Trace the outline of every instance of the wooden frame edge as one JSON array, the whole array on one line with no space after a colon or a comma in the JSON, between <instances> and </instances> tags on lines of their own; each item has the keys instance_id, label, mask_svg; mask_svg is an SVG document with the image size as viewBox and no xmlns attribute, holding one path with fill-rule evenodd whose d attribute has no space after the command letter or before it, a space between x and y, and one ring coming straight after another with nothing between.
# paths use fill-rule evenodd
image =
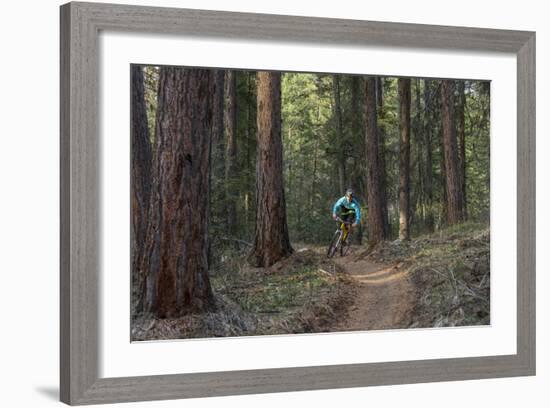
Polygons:
<instances>
[{"instance_id":1,"label":"wooden frame edge","mask_svg":"<svg viewBox=\"0 0 550 408\"><path fill-rule=\"evenodd\" d=\"M61 220L60 237L60 400L68 404L74 405L275 392L307 390L534 375L536 371L535 331L535 32L499 30L285 16L73 2L60 7L60 216ZM518 97L518 215L518 350L516 355L330 366L234 371L229 372L117 378L98 378L98 275L99 238L98 209L94 204L99 196L99 147L97 138L98 92L97 86L98 34L101 29L138 30L152 32L207 35L213 30L214 35L241 36L266 40L317 41L360 46L366 44L413 46L419 44L431 48L446 48L517 53ZM328 35L320 37L306 28L311 26L327 28ZM158 22L166 19L177 22L160 28ZM156 16L157 23L146 25L151 16ZM443 33L439 40L433 33Z\"/></svg>"},{"instance_id":2,"label":"wooden frame edge","mask_svg":"<svg viewBox=\"0 0 550 408\"><path fill-rule=\"evenodd\" d=\"M99 193L99 149L97 117L97 63L98 59L97 44L97 28L90 18L89 10L77 3L68 3L60 7L61 42L60 59L60 87L61 91L60 110L60 204L60 252L60 400L69 404L80 404L85 399L84 395L98 381L98 319L99 235L99 210L97 204Z\"/></svg>"},{"instance_id":3,"label":"wooden frame edge","mask_svg":"<svg viewBox=\"0 0 550 408\"><path fill-rule=\"evenodd\" d=\"M517 330L518 341L517 346L517 351L529 375L536 374L536 232L536 34L533 32L517 52L517 202L517 231L518 237L517 248L518 302L517 309L518 313Z\"/></svg>"}]
</instances>

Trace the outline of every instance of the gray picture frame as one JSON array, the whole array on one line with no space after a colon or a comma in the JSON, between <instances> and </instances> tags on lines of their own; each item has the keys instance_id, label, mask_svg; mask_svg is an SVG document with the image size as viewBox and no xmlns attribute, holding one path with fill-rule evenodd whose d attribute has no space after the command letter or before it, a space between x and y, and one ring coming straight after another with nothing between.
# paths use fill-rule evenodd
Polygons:
<instances>
[{"instance_id":1,"label":"gray picture frame","mask_svg":"<svg viewBox=\"0 0 550 408\"><path fill-rule=\"evenodd\" d=\"M60 7L60 67L60 216L61 220L60 247L60 397L62 402L73 405L308 390L535 375L535 32L347 20L106 4L72 2ZM517 57L517 353L513 355L305 367L115 378L100 378L98 341L99 317L99 253L101 233L99 219L99 167L101 161L99 143L98 35L101 30L278 41L351 45L360 47L366 45L514 53Z\"/></svg>"}]
</instances>

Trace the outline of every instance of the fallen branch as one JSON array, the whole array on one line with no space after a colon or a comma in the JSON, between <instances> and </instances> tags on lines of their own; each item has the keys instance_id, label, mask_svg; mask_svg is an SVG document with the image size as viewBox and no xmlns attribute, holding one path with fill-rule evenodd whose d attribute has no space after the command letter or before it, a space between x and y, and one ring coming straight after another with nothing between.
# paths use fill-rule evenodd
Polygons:
<instances>
[{"instance_id":1,"label":"fallen branch","mask_svg":"<svg viewBox=\"0 0 550 408\"><path fill-rule=\"evenodd\" d=\"M331 273L327 271L320 268L319 269L318 268L319 272L323 273L331 277L335 276L332 274L334 273Z\"/></svg>"},{"instance_id":2,"label":"fallen branch","mask_svg":"<svg viewBox=\"0 0 550 408\"><path fill-rule=\"evenodd\" d=\"M237 238L225 237L219 237L219 239L226 241L231 241L235 242L251 247L254 245L248 242Z\"/></svg>"},{"instance_id":3,"label":"fallen branch","mask_svg":"<svg viewBox=\"0 0 550 408\"><path fill-rule=\"evenodd\" d=\"M451 285L455 291L455 295L458 296L457 289L457 284L460 284L464 289L467 294L473 297L481 300L486 304L490 303L485 298L479 295L471 288L464 282L455 278L451 270L450 272L450 276L443 273L439 271L432 267L431 270L440 275L444 277L450 281Z\"/></svg>"}]
</instances>

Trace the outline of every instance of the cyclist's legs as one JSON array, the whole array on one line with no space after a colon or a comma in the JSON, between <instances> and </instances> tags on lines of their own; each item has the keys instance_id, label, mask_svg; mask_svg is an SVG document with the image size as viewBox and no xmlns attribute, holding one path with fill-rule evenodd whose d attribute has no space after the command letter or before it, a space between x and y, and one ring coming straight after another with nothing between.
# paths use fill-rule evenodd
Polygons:
<instances>
[{"instance_id":1,"label":"cyclist's legs","mask_svg":"<svg viewBox=\"0 0 550 408\"><path fill-rule=\"evenodd\" d=\"M352 218L356 217L352 214L344 212L341 217L342 220L346 222L351 222L351 218L354 217ZM351 229L352 230L349 224L344 224L344 228L346 233L345 235L345 239L346 241L351 233Z\"/></svg>"}]
</instances>

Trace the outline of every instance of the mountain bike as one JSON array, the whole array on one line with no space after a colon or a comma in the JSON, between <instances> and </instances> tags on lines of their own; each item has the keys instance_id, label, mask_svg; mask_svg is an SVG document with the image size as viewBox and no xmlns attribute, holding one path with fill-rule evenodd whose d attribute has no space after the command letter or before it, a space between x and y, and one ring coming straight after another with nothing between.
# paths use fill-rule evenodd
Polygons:
<instances>
[{"instance_id":1,"label":"mountain bike","mask_svg":"<svg viewBox=\"0 0 550 408\"><path fill-rule=\"evenodd\" d=\"M339 224L332 238L329 246L327 250L327 257L332 258L339 249L341 256L345 256L349 250L351 243L347 240L351 229L352 222L346 221L338 217L336 221Z\"/></svg>"}]
</instances>

